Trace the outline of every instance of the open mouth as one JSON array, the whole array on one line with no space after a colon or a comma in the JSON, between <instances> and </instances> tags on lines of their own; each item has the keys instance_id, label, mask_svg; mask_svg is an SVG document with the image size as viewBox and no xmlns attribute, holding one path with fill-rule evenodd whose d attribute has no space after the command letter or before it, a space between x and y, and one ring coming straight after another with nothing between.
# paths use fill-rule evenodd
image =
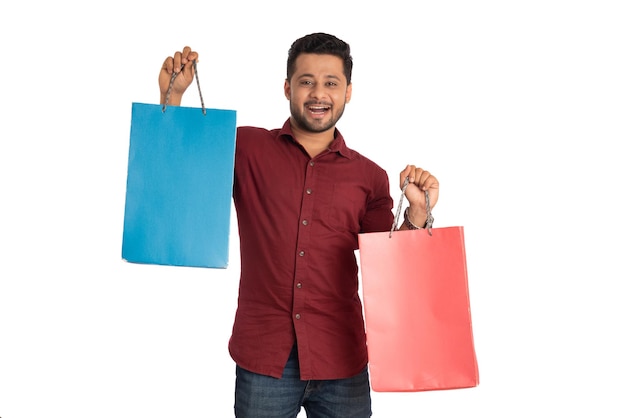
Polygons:
<instances>
[{"instance_id":1,"label":"open mouth","mask_svg":"<svg viewBox=\"0 0 626 418\"><path fill-rule=\"evenodd\" d=\"M308 105L307 108L309 112L316 116L321 116L323 115L330 110L330 106L328 105L324 105L316 104L314 105Z\"/></svg>"}]
</instances>

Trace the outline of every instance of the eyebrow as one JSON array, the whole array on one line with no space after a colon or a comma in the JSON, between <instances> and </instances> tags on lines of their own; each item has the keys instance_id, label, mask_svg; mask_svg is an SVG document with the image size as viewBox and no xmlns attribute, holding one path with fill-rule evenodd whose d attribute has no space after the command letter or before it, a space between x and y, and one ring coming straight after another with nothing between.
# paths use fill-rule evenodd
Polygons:
<instances>
[{"instance_id":1,"label":"eyebrow","mask_svg":"<svg viewBox=\"0 0 626 418\"><path fill-rule=\"evenodd\" d=\"M336 75L331 74L329 75L325 75L324 78L331 79L333 79L341 81L341 77ZM301 75L297 77L299 79L305 77L309 77L313 78L315 77L313 74L309 73L304 73L306 74L301 74Z\"/></svg>"}]
</instances>

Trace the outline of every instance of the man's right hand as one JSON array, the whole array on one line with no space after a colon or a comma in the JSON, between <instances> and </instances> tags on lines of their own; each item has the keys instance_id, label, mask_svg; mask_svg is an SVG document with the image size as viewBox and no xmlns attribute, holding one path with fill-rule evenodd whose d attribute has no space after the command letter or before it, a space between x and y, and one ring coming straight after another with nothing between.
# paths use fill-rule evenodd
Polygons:
<instances>
[{"instance_id":1,"label":"man's right hand","mask_svg":"<svg viewBox=\"0 0 626 418\"><path fill-rule=\"evenodd\" d=\"M166 58L163 64L159 74L160 103L164 105L173 72L178 73L173 83L169 98L168 105L180 106L182 97L187 88L193 80L194 75L193 60L198 61L198 52L192 51L190 47L185 46L182 51L178 51L172 56Z\"/></svg>"}]
</instances>

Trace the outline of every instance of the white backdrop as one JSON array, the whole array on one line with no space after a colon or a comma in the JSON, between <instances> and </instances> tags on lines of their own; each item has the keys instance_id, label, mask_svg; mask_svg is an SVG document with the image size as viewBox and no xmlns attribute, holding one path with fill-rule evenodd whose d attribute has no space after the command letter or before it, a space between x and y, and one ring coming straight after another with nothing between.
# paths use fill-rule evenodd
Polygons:
<instances>
[{"instance_id":1,"label":"white backdrop","mask_svg":"<svg viewBox=\"0 0 626 418\"><path fill-rule=\"evenodd\" d=\"M388 171L394 184L392 194L397 200L396 175L407 163L421 165L440 177L441 197L435 212L436 226L465 226L474 333L481 378L478 388L427 393L373 394L374 417L538 417L571 416L623 417L626 364L624 281L624 155L626 95L626 17L620 1L484 1L401 2L187 1L83 3L63 1L5 2L0 8L1 79L0 212L0 418L106 418L232 417L234 365L226 350L237 296L239 258L236 226L231 227L231 264L227 270L198 269L132 265L120 259L131 102L158 103L157 73L164 58L188 44L200 52L199 74L207 107L238 110L238 125L280 126L288 115L288 103L282 94L287 49L295 38L318 30L332 33L351 43L355 62L353 99L339 125L350 146L373 158ZM192 87L182 104L198 106L197 92Z\"/></svg>"}]
</instances>

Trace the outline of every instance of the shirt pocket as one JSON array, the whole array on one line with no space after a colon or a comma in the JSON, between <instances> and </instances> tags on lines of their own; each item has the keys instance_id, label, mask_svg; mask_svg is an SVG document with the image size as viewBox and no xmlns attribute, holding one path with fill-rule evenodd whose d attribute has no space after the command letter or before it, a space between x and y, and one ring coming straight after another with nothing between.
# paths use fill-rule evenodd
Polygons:
<instances>
[{"instance_id":1,"label":"shirt pocket","mask_svg":"<svg viewBox=\"0 0 626 418\"><path fill-rule=\"evenodd\" d=\"M360 220L365 211L366 205L366 194L363 189L358 183L346 181L332 183L325 194L322 204L322 222L334 230L342 232L349 232L355 234L360 233Z\"/></svg>"}]
</instances>

